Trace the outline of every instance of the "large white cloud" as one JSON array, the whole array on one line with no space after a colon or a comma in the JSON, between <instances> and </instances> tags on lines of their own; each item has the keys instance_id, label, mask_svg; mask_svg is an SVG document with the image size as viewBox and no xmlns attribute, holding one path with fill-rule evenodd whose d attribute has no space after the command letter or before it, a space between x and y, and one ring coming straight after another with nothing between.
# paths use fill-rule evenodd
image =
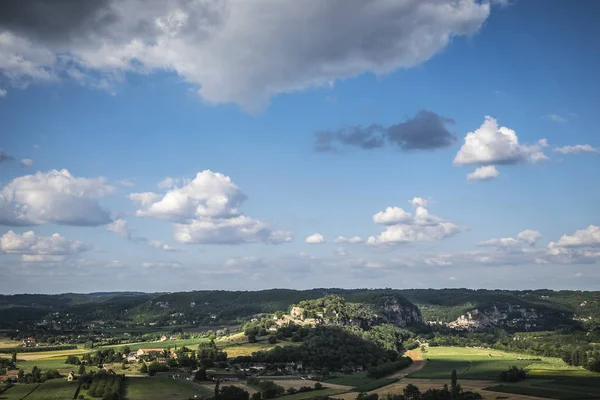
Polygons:
<instances>
[{"instance_id":1,"label":"large white cloud","mask_svg":"<svg viewBox=\"0 0 600 400\"><path fill-rule=\"evenodd\" d=\"M446 221L436 216L430 214L427 208L419 204L427 204L419 201L415 202L414 199L409 202L416 206L413 214L398 207L389 207L384 211L378 213L373 216L373 221L379 224L386 225L386 230L376 237L372 236L367 239L367 244L393 244L414 242L440 240L451 236L459 232L461 228L451 222Z\"/></svg>"},{"instance_id":2,"label":"large white cloud","mask_svg":"<svg viewBox=\"0 0 600 400\"><path fill-rule=\"evenodd\" d=\"M600 226L593 225L589 225L586 229L578 230L572 235L563 235L554 245L558 247L600 247Z\"/></svg>"},{"instance_id":3,"label":"large white cloud","mask_svg":"<svg viewBox=\"0 0 600 400\"><path fill-rule=\"evenodd\" d=\"M176 222L185 222L195 218L218 217L226 218L240 215L239 207L246 197L237 186L233 184L229 177L219 173L214 173L208 169L197 174L195 178L181 187L174 187L163 195L159 195L152 193L134 193L130 195L131 199L140 202L142 208L136 211L136 215L141 216L153 217L170 220Z\"/></svg>"},{"instance_id":4,"label":"large white cloud","mask_svg":"<svg viewBox=\"0 0 600 400\"><path fill-rule=\"evenodd\" d=\"M0 225L19 226L39 225L46 223L53 223L66 225L91 226L106 224L112 221L107 210L100 207L98 199L113 193L115 188L107 184L103 178L82 178L72 176L67 169L35 173L37 174L17 177L0 190Z\"/></svg>"},{"instance_id":5,"label":"large white cloud","mask_svg":"<svg viewBox=\"0 0 600 400\"><path fill-rule=\"evenodd\" d=\"M149 72L155 70L173 71L198 87L199 96L211 103L235 102L250 110L262 108L271 95L325 85L333 81L369 72L384 74L400 68L409 68L426 61L449 44L454 37L476 33L490 14L490 4L473 0L345 0L321 1L270 0L174 1L150 0L96 1L84 6L76 4L54 8L40 0L25 12L21 10L18 18L9 14L0 22L0 71L13 81L58 79L61 75L94 87L109 88L121 79L126 71Z\"/></svg>"},{"instance_id":6,"label":"large white cloud","mask_svg":"<svg viewBox=\"0 0 600 400\"><path fill-rule=\"evenodd\" d=\"M243 214L240 208L247 197L231 180L229 176L206 170L198 173L193 180L177 180L171 179L167 185L162 182L159 186L170 189L161 194L150 192L129 194L130 199L142 207L135 212L138 216L162 219L174 222L174 234L177 241L184 243L225 244L233 244L261 242L275 244L288 242L292 240L293 234L287 231L273 230L268 223L251 218ZM176 186L177 182L183 182L182 187Z\"/></svg>"},{"instance_id":7,"label":"large white cloud","mask_svg":"<svg viewBox=\"0 0 600 400\"><path fill-rule=\"evenodd\" d=\"M454 165L486 165L513 164L525 162L536 162L547 159L543 152L541 144L527 145L520 144L518 137L515 131L504 126L500 127L495 119L487 115L482 125L475 132L470 132L465 136L464 143L456 155L454 161Z\"/></svg>"},{"instance_id":8,"label":"large white cloud","mask_svg":"<svg viewBox=\"0 0 600 400\"><path fill-rule=\"evenodd\" d=\"M85 244L80 241L72 240L67 239L56 233L48 237L38 236L31 230L20 235L10 230L0 238L0 250L7 254L20 254L23 262L56 262L63 261L72 256L90 250L91 246Z\"/></svg>"}]
</instances>

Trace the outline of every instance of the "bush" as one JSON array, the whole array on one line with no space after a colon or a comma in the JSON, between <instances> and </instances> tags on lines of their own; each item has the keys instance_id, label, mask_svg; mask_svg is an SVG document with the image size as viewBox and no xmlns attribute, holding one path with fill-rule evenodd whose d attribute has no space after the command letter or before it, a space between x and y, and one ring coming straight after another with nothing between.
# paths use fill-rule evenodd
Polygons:
<instances>
[{"instance_id":1,"label":"bush","mask_svg":"<svg viewBox=\"0 0 600 400\"><path fill-rule=\"evenodd\" d=\"M391 374L412 364L412 359L409 357L403 357L396 361L382 364L378 366L369 368L367 375L372 378L378 379Z\"/></svg>"}]
</instances>

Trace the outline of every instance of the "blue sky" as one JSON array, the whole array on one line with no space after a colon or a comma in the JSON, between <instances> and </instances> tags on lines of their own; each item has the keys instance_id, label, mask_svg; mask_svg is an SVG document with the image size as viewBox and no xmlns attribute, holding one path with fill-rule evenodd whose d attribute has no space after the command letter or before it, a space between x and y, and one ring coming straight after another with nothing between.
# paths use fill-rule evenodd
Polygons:
<instances>
[{"instance_id":1,"label":"blue sky","mask_svg":"<svg viewBox=\"0 0 600 400\"><path fill-rule=\"evenodd\" d=\"M2 293L126 290L256 289L274 287L447 287L600 289L600 217L598 181L600 147L595 118L600 105L598 29L595 23L600 7L594 1L548 2L408 1L351 2L352 6L315 2L301 11L293 2L268 2L160 3L135 17L130 10L138 0L62 9L76 21L96 21L100 13L112 13L123 29L92 23L64 26L61 17L46 13L43 25L34 17L41 0L28 10L9 4L0 19L0 60L0 98L0 214ZM154 193L148 204L140 203L138 193ZM356 243L335 242L338 237L361 237ZM319 137L326 137L329 151L319 151ZM154 28L138 31L140 20ZM373 149L363 144L370 138L378 143ZM175 184L157 187L168 176Z\"/></svg>"}]
</instances>

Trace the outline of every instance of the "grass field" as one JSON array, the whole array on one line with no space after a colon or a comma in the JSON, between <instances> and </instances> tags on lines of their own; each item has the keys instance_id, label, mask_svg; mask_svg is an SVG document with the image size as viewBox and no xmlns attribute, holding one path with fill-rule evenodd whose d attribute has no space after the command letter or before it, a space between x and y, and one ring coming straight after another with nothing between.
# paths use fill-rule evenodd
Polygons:
<instances>
[{"instance_id":1,"label":"grass field","mask_svg":"<svg viewBox=\"0 0 600 400\"><path fill-rule=\"evenodd\" d=\"M583 388L577 387L575 388L556 385L551 381L547 382L527 382L515 384L502 384L489 387L485 390L496 392L505 393L512 393L538 397L566 400L585 399L598 399L600 395L599 396L598 388Z\"/></svg>"},{"instance_id":2,"label":"grass field","mask_svg":"<svg viewBox=\"0 0 600 400\"><path fill-rule=\"evenodd\" d=\"M333 378L326 379L324 382L326 384L328 383L340 385L350 386L352 387L365 385L374 381L375 379L367 377L367 371L363 371L347 375L341 374Z\"/></svg>"},{"instance_id":3,"label":"grass field","mask_svg":"<svg viewBox=\"0 0 600 400\"><path fill-rule=\"evenodd\" d=\"M328 388L322 390L299 393L277 397L277 399L288 400L301 400L314 398L316 396L332 396L346 392L342 389Z\"/></svg>"},{"instance_id":4,"label":"grass field","mask_svg":"<svg viewBox=\"0 0 600 400\"><path fill-rule=\"evenodd\" d=\"M28 395L32 390L36 389L39 384L19 384L15 385L0 395L0 399L5 400L19 400Z\"/></svg>"},{"instance_id":5,"label":"grass field","mask_svg":"<svg viewBox=\"0 0 600 400\"><path fill-rule=\"evenodd\" d=\"M45 382L36 388L30 395L26 397L26 400L63 400L72 399L78 387L78 382L68 382L63 378L59 379L54 379Z\"/></svg>"},{"instance_id":6,"label":"grass field","mask_svg":"<svg viewBox=\"0 0 600 400\"><path fill-rule=\"evenodd\" d=\"M233 344L225 346L218 346L227 353L228 358L231 358L239 356L249 356L253 353L257 351L263 350L267 351L272 349L277 346L281 346L296 345L296 343L286 342L279 342L276 344L270 344L265 341L264 342L248 343Z\"/></svg>"},{"instance_id":7,"label":"grass field","mask_svg":"<svg viewBox=\"0 0 600 400\"><path fill-rule=\"evenodd\" d=\"M422 356L430 360L424 368L410 375L410 378L448 379L453 368L457 370L459 381L480 380L498 381L500 372L514 365L526 369L529 379L515 384L490 384L488 390L498 392L559 399L600 399L600 374L591 372L579 367L570 366L557 358L524 356L514 353L507 353L495 350L451 347L431 347ZM531 360L518 360L520 356Z\"/></svg>"},{"instance_id":8,"label":"grass field","mask_svg":"<svg viewBox=\"0 0 600 400\"><path fill-rule=\"evenodd\" d=\"M129 346L132 352L139 349L154 348L169 348L181 347L185 346L196 349L199 344L204 342L208 342L208 339L204 338L196 338L192 339L168 340L162 342L158 341L154 342L142 342L127 344L112 345L100 346L102 347L91 349L94 351L100 349L112 348L119 352L122 347Z\"/></svg>"},{"instance_id":9,"label":"grass field","mask_svg":"<svg viewBox=\"0 0 600 400\"><path fill-rule=\"evenodd\" d=\"M558 358L529 356L489 349L482 349L451 347L430 347L422 356L429 361L424 368L410 375L414 378L446 378L450 376L452 369L456 369L460 379L498 379L500 372L514 365L525 369L532 375L543 377L548 375L561 376L599 376L580 367L569 366ZM528 358L531 360L519 360L518 357Z\"/></svg>"},{"instance_id":10,"label":"grass field","mask_svg":"<svg viewBox=\"0 0 600 400\"><path fill-rule=\"evenodd\" d=\"M25 361L21 360L18 360L17 365L17 369L22 369L26 372L30 372L35 365L44 372L48 370L58 370L62 374L66 375L68 372L73 371L77 372L79 367L78 365L65 364L66 357L53 357L49 358ZM91 366L86 366L86 371L90 372L98 368Z\"/></svg>"},{"instance_id":11,"label":"grass field","mask_svg":"<svg viewBox=\"0 0 600 400\"><path fill-rule=\"evenodd\" d=\"M10 339L4 337L0 337L0 348L10 348L15 347L21 344L21 342L19 341L10 340Z\"/></svg>"},{"instance_id":12,"label":"grass field","mask_svg":"<svg viewBox=\"0 0 600 400\"><path fill-rule=\"evenodd\" d=\"M209 396L212 394L209 390L191 382L177 379L167 378L125 378L125 398L128 400L153 400L176 399L187 399L196 395L201 396Z\"/></svg>"},{"instance_id":13,"label":"grass field","mask_svg":"<svg viewBox=\"0 0 600 400\"><path fill-rule=\"evenodd\" d=\"M358 386L353 389L354 392L367 392L386 386L396 382L400 379L397 378L384 378L380 379L374 380L368 383Z\"/></svg>"}]
</instances>

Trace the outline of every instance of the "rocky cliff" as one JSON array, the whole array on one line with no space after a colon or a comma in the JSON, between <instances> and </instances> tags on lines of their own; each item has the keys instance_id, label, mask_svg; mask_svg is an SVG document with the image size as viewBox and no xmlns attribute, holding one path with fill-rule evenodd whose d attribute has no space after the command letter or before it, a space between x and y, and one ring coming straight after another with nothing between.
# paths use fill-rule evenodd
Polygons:
<instances>
[{"instance_id":1,"label":"rocky cliff","mask_svg":"<svg viewBox=\"0 0 600 400\"><path fill-rule=\"evenodd\" d=\"M446 324L450 328L462 330L470 330L483 329L493 327L518 330L538 330L548 328L548 325L553 323L549 320L555 320L556 315L552 315L552 318L544 313L544 311L536 308L522 306L518 304L498 303L485 308L475 308L465 313L455 320ZM569 316L565 313L560 316L568 320Z\"/></svg>"}]
</instances>

